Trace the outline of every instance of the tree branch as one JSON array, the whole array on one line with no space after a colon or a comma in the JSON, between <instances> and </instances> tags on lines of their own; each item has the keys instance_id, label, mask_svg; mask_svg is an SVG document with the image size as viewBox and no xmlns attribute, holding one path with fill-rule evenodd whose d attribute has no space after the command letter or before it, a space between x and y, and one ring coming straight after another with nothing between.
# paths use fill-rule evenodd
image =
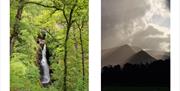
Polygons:
<instances>
[{"instance_id":1,"label":"tree branch","mask_svg":"<svg viewBox=\"0 0 180 91\"><path fill-rule=\"evenodd\" d=\"M34 2L28 1L30 2L25 2L25 4L33 4L38 5L43 7L50 8L58 10L63 10L55 6L46 5L41 3L42 2Z\"/></svg>"},{"instance_id":2,"label":"tree branch","mask_svg":"<svg viewBox=\"0 0 180 91\"><path fill-rule=\"evenodd\" d=\"M72 22L71 22L74 10L77 4L77 0L75 0L75 1L71 10L69 16L69 23L72 24ZM70 24L70 26L71 26L71 25Z\"/></svg>"},{"instance_id":3,"label":"tree branch","mask_svg":"<svg viewBox=\"0 0 180 91\"><path fill-rule=\"evenodd\" d=\"M63 2L63 10L62 8L63 15L65 18L67 25L69 23L68 19L66 15L65 8L65 4Z\"/></svg>"}]
</instances>

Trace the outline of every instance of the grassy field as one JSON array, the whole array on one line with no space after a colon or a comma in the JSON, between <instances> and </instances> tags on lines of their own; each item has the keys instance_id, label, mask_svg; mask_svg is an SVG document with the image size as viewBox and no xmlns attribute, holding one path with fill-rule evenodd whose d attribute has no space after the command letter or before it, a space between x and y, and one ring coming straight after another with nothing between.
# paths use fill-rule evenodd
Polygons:
<instances>
[{"instance_id":1,"label":"grassy field","mask_svg":"<svg viewBox=\"0 0 180 91\"><path fill-rule=\"evenodd\" d=\"M114 86L110 86L108 87L104 87L103 86L102 91L170 91L169 87L120 87Z\"/></svg>"}]
</instances>

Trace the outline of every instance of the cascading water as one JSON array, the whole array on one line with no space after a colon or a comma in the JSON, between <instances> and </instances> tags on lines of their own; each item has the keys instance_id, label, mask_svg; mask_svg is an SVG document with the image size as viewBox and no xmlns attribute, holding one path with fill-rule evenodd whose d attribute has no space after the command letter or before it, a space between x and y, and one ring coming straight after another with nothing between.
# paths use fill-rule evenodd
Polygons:
<instances>
[{"instance_id":1,"label":"cascading water","mask_svg":"<svg viewBox=\"0 0 180 91\"><path fill-rule=\"evenodd\" d=\"M44 86L45 85L49 83L50 83L50 74L49 67L46 56L46 44L44 44L42 52L42 58L40 64L40 65L42 68L41 82Z\"/></svg>"}]
</instances>

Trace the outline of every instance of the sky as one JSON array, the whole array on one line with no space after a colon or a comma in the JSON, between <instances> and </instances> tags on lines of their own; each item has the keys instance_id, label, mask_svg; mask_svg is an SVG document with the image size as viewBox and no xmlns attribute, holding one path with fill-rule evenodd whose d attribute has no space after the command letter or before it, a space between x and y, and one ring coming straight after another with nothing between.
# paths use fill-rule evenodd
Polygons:
<instances>
[{"instance_id":1,"label":"sky","mask_svg":"<svg viewBox=\"0 0 180 91\"><path fill-rule=\"evenodd\" d=\"M112 48L126 44L139 47L143 49L153 50L162 51L169 51L170 49L170 0L102 0L102 12L101 10L102 22L102 49Z\"/></svg>"}]
</instances>

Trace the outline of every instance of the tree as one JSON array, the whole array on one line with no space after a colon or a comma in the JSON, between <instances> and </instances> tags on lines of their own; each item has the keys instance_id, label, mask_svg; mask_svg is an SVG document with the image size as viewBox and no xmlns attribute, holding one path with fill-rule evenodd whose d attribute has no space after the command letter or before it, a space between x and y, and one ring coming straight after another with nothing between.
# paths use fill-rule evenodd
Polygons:
<instances>
[{"instance_id":1,"label":"tree","mask_svg":"<svg viewBox=\"0 0 180 91\"><path fill-rule=\"evenodd\" d=\"M11 31L10 42L10 54L12 54L13 48L15 42L18 37L19 33L20 22L23 10L25 1L23 0L19 0L18 5L18 7L16 15L15 21L12 32Z\"/></svg>"},{"instance_id":2,"label":"tree","mask_svg":"<svg viewBox=\"0 0 180 91\"><path fill-rule=\"evenodd\" d=\"M82 18L82 16L77 16L77 12L83 12L82 15L87 15L88 12L84 12L87 8L87 1L85 2L86 4L82 3L86 0L23 0L23 8L21 14L21 18L19 24L18 33L18 37L11 48L12 48L13 52L11 52L11 68L21 68L14 65L21 64L23 69L20 69L14 72L11 71L12 76L11 77L12 81L11 85L12 91L21 89L25 90L29 89L33 91L45 91L43 90L52 91L72 91L70 90L84 91L88 90L88 75L84 75L88 73L88 41L87 20L87 16L85 20L84 19L84 24L80 32L76 23L78 23L81 27L81 21L78 20ZM46 39L46 44L51 56L49 57L51 73L52 84L47 87L49 88L43 88L39 83L39 71L37 66L34 62L36 59L36 54L37 56L36 50L38 47L36 41L37 37L41 30L45 30L47 34ZM13 25L16 20L16 13L14 13L18 10L19 2L21 0L11 0L11 35L13 32ZM26 82L27 87L19 81L15 81L14 79L21 80ZM25 79L20 79L20 75L21 70L24 72L23 77ZM78 8L84 6L82 10ZM75 47L75 45L80 45L80 47ZM71 50L76 49L76 53ZM81 66L82 64L82 70L80 66Z\"/></svg>"},{"instance_id":3,"label":"tree","mask_svg":"<svg viewBox=\"0 0 180 91\"><path fill-rule=\"evenodd\" d=\"M87 20L87 14L86 16L87 12L86 14L87 11L83 12L79 12L76 14L80 17L79 21L76 21L76 24L79 30L79 36L81 48L81 57L82 63L82 67L83 73L82 71L83 81L84 81L85 77L84 79L85 75L84 63L85 59L84 61L85 57L83 44L82 33L84 26L87 21L86 18ZM78 9L83 9L81 7ZM80 13L81 13L81 14L80 15Z\"/></svg>"}]
</instances>

